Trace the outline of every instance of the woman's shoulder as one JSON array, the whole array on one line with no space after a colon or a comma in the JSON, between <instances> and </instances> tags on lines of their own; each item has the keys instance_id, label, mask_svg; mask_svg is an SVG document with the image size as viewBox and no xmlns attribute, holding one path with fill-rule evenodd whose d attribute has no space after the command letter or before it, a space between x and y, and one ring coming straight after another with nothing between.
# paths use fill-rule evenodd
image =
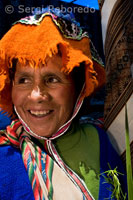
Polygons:
<instances>
[{"instance_id":1,"label":"woman's shoulder","mask_svg":"<svg viewBox=\"0 0 133 200\"><path fill-rule=\"evenodd\" d=\"M100 126L92 121L91 123L91 121L87 122L86 121L79 124L80 128L84 134L88 136L89 138L92 137L93 137L95 141L96 138L99 142L100 146L100 151L101 155L105 155L105 153L107 158L112 157L113 152L114 153L117 154L115 149L114 148L106 131Z\"/></svg>"},{"instance_id":2,"label":"woman's shoulder","mask_svg":"<svg viewBox=\"0 0 133 200\"><path fill-rule=\"evenodd\" d=\"M0 145L0 161L3 157L4 159L6 155L6 159L12 159L16 157L18 158L19 157L20 158L21 157L20 150L10 145ZM0 133L1 134L1 130ZM0 136L1 138L1 135Z\"/></svg>"},{"instance_id":3,"label":"woman's shoulder","mask_svg":"<svg viewBox=\"0 0 133 200\"><path fill-rule=\"evenodd\" d=\"M33 194L29 180L29 179L24 166L20 150L15 148L15 147L7 145L7 146L2 145L1 147L0 145L0 199L4 200L9 199L19 200L23 200L24 197L24 195L26 200L32 200L34 199Z\"/></svg>"},{"instance_id":4,"label":"woman's shoulder","mask_svg":"<svg viewBox=\"0 0 133 200\"><path fill-rule=\"evenodd\" d=\"M1 145L0 148L0 175L1 173L0 178L2 174L9 174L9 175L15 172L16 175L17 171L21 171L23 169L23 165L21 164L23 164L21 155L20 150L13 147L14 146L6 145Z\"/></svg>"},{"instance_id":5,"label":"woman's shoulder","mask_svg":"<svg viewBox=\"0 0 133 200\"><path fill-rule=\"evenodd\" d=\"M100 135L102 135L103 138L105 134L105 139L107 137L106 133L103 128L103 126L100 122L99 124L99 121L89 120L81 120L79 123L79 125L81 128L83 130L87 133L95 134Z\"/></svg>"}]
</instances>

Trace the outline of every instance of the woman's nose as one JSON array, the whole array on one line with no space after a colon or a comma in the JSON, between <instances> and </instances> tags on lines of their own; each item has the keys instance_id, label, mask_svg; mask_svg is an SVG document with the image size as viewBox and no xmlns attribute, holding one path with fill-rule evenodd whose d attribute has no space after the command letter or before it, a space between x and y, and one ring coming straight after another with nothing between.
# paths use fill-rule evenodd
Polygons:
<instances>
[{"instance_id":1,"label":"woman's nose","mask_svg":"<svg viewBox=\"0 0 133 200\"><path fill-rule=\"evenodd\" d=\"M31 100L40 101L38 102L43 101L49 100L48 99L48 93L46 91L42 90L40 90L39 86L36 86L36 88L35 86L29 95L28 98L33 99Z\"/></svg>"}]
</instances>

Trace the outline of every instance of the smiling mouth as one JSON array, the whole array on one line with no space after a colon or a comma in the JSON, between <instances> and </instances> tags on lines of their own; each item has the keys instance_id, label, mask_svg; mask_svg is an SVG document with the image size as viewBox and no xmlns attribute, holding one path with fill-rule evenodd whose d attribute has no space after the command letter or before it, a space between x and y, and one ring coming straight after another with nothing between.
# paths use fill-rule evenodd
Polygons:
<instances>
[{"instance_id":1,"label":"smiling mouth","mask_svg":"<svg viewBox=\"0 0 133 200\"><path fill-rule=\"evenodd\" d=\"M39 118L44 117L48 115L52 112L53 112L53 110L41 111L37 111L29 110L29 112L32 116L39 117Z\"/></svg>"}]
</instances>

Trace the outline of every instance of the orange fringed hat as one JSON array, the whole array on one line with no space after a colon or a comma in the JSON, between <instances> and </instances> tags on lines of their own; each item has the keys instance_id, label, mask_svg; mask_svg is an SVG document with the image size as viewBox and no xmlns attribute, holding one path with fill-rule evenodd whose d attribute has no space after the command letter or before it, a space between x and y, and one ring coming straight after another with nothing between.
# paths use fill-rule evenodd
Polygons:
<instances>
[{"instance_id":1,"label":"orange fringed hat","mask_svg":"<svg viewBox=\"0 0 133 200\"><path fill-rule=\"evenodd\" d=\"M98 88L102 86L105 82L105 73L103 65L96 51L93 47L91 42L87 34L81 27L77 25L75 21L71 21L67 19L62 17L58 17L57 15L50 12L46 12L44 13L35 15L24 18L15 23L11 29L7 32L0 42L0 107L3 111L8 113L9 115L13 115L13 109L11 95L11 82L9 74L9 68L13 67L12 63L13 59L18 59L20 63L24 63L27 61L33 65L31 66L38 67L39 63L45 64L46 57L50 57L58 52L58 47L62 54L62 63L63 61L62 71L66 73L70 73L74 67L78 67L83 61L85 64L85 87L83 97L89 96Z\"/></svg>"}]
</instances>

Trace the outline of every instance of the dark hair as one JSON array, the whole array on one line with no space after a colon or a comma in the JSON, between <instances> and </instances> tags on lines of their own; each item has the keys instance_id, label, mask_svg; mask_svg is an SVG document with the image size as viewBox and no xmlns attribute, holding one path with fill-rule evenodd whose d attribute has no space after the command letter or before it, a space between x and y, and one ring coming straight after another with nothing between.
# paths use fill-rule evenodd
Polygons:
<instances>
[{"instance_id":1,"label":"dark hair","mask_svg":"<svg viewBox=\"0 0 133 200\"><path fill-rule=\"evenodd\" d=\"M85 80L85 68L84 70L85 66L84 62L80 64L80 66L74 68L72 72L71 73L72 77L74 81L77 95L79 95L83 87Z\"/></svg>"},{"instance_id":2,"label":"dark hair","mask_svg":"<svg viewBox=\"0 0 133 200\"><path fill-rule=\"evenodd\" d=\"M72 73L72 77L75 83L75 85L77 96L78 97L82 89L85 82L85 64L86 63L82 62L79 67L75 67L71 73ZM88 114L90 109L90 97L91 99L90 95L88 98L87 96L84 100L83 104L80 109L79 113L77 115L74 119L74 121L78 121L81 117Z\"/></svg>"},{"instance_id":3,"label":"dark hair","mask_svg":"<svg viewBox=\"0 0 133 200\"><path fill-rule=\"evenodd\" d=\"M9 68L9 76L11 83L14 79L16 69L17 59L13 59L12 62L12 68Z\"/></svg>"}]
</instances>

